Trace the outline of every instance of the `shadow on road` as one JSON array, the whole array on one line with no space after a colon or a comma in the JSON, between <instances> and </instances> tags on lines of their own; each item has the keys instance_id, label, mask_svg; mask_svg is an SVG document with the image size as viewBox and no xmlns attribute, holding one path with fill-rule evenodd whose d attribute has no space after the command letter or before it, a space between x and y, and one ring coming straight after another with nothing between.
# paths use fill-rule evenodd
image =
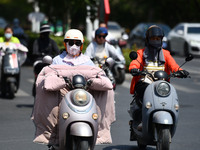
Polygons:
<instances>
[{"instance_id":1,"label":"shadow on road","mask_svg":"<svg viewBox=\"0 0 200 150\"><path fill-rule=\"evenodd\" d=\"M113 146L109 146L102 149L103 150L138 150L140 149L136 146L128 145L117 145ZM155 148L149 147L147 147L146 150L155 150Z\"/></svg>"},{"instance_id":2,"label":"shadow on road","mask_svg":"<svg viewBox=\"0 0 200 150\"><path fill-rule=\"evenodd\" d=\"M15 106L19 108L25 107L29 108L33 108L33 104L19 104Z\"/></svg>"}]
</instances>

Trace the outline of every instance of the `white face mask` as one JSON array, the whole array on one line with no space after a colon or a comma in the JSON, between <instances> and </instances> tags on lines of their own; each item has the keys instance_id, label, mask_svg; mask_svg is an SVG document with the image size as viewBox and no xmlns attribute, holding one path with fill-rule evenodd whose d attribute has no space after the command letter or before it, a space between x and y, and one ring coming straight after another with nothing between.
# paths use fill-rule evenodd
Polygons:
<instances>
[{"instance_id":1,"label":"white face mask","mask_svg":"<svg viewBox=\"0 0 200 150\"><path fill-rule=\"evenodd\" d=\"M67 45L67 51L70 55L75 56L80 53L80 46L78 46L74 44L73 46L69 46L68 42Z\"/></svg>"},{"instance_id":2,"label":"white face mask","mask_svg":"<svg viewBox=\"0 0 200 150\"><path fill-rule=\"evenodd\" d=\"M5 33L5 37L6 39L10 39L12 36L12 34L10 33Z\"/></svg>"}]
</instances>

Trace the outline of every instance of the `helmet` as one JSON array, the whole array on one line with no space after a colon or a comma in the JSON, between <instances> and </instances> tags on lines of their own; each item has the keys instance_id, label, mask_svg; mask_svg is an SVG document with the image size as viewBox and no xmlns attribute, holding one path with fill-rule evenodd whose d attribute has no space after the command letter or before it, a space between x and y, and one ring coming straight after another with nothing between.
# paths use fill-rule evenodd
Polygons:
<instances>
[{"instance_id":1,"label":"helmet","mask_svg":"<svg viewBox=\"0 0 200 150\"><path fill-rule=\"evenodd\" d=\"M153 25L149 27L146 32L146 39L145 41L147 46L155 48L158 50L160 50L162 46L162 40L164 36L164 32L163 31L160 27L156 25ZM162 39L159 41L153 41L153 44L150 40L151 37L159 37Z\"/></svg>"},{"instance_id":2,"label":"helmet","mask_svg":"<svg viewBox=\"0 0 200 150\"><path fill-rule=\"evenodd\" d=\"M163 38L164 37L164 33L162 29L158 26L157 25L153 25L149 27L146 32L146 39L150 38L151 37L159 37Z\"/></svg>"},{"instance_id":3,"label":"helmet","mask_svg":"<svg viewBox=\"0 0 200 150\"><path fill-rule=\"evenodd\" d=\"M44 26L43 24L40 28L40 33L51 32L50 27L49 25L45 24Z\"/></svg>"},{"instance_id":4,"label":"helmet","mask_svg":"<svg viewBox=\"0 0 200 150\"><path fill-rule=\"evenodd\" d=\"M64 39L65 40L63 41L71 39L76 40L80 40L82 44L84 41L83 35L81 31L76 29L71 29L69 30L65 33ZM65 41L64 44L64 45L67 51L67 47ZM83 48L83 43L80 48L81 51Z\"/></svg>"},{"instance_id":5,"label":"helmet","mask_svg":"<svg viewBox=\"0 0 200 150\"><path fill-rule=\"evenodd\" d=\"M14 26L18 26L19 24L20 23L18 18L14 18L13 23Z\"/></svg>"},{"instance_id":6,"label":"helmet","mask_svg":"<svg viewBox=\"0 0 200 150\"><path fill-rule=\"evenodd\" d=\"M64 40L68 39L79 40L80 40L82 44L84 41L83 35L81 31L76 29L71 29L69 30L65 33Z\"/></svg>"},{"instance_id":7,"label":"helmet","mask_svg":"<svg viewBox=\"0 0 200 150\"><path fill-rule=\"evenodd\" d=\"M86 86L86 82L85 78L81 75L75 75L74 77L73 75L72 84L74 87L75 88L82 88Z\"/></svg>"},{"instance_id":8,"label":"helmet","mask_svg":"<svg viewBox=\"0 0 200 150\"><path fill-rule=\"evenodd\" d=\"M95 35L98 35L102 33L108 35L108 31L107 28L103 27L98 28L95 32Z\"/></svg>"}]
</instances>

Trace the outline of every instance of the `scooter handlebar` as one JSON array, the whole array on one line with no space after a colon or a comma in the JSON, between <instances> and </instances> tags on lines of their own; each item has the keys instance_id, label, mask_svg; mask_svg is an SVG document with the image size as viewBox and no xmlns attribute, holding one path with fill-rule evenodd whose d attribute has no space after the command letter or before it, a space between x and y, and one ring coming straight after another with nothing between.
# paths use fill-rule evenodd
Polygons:
<instances>
[{"instance_id":1,"label":"scooter handlebar","mask_svg":"<svg viewBox=\"0 0 200 150\"><path fill-rule=\"evenodd\" d=\"M133 75L131 76L138 76L143 75L144 76L148 74L148 75L152 76L152 74L146 71L139 71L141 70L134 68L136 69L132 69L130 73Z\"/></svg>"},{"instance_id":2,"label":"scooter handlebar","mask_svg":"<svg viewBox=\"0 0 200 150\"><path fill-rule=\"evenodd\" d=\"M184 78L192 78L189 76L189 72L188 72L185 70L179 70L169 75L169 78L173 77Z\"/></svg>"}]
</instances>

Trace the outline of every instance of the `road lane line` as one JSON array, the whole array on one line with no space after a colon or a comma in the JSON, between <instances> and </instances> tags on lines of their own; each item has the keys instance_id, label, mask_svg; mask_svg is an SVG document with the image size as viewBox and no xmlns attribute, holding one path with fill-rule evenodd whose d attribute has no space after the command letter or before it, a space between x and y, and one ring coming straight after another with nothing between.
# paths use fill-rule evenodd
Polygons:
<instances>
[{"instance_id":1,"label":"road lane line","mask_svg":"<svg viewBox=\"0 0 200 150\"><path fill-rule=\"evenodd\" d=\"M18 89L18 93L17 91L16 96L24 96L25 97L30 96L30 94L20 89Z\"/></svg>"}]
</instances>

